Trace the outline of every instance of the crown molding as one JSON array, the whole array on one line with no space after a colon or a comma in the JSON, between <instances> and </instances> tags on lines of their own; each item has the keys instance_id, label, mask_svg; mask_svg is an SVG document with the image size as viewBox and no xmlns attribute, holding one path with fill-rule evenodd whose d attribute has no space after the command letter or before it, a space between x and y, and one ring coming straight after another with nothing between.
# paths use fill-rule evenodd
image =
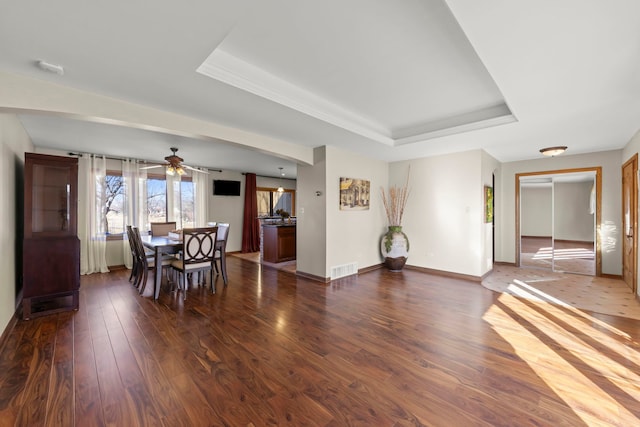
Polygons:
<instances>
[{"instance_id":1,"label":"crown molding","mask_svg":"<svg viewBox=\"0 0 640 427\"><path fill-rule=\"evenodd\" d=\"M517 118L512 113L506 103L447 118L436 121L429 122L419 126L404 129L394 133L394 137L395 145L397 146L424 141L430 139L452 135L501 125L516 122Z\"/></svg>"},{"instance_id":2,"label":"crown molding","mask_svg":"<svg viewBox=\"0 0 640 427\"><path fill-rule=\"evenodd\" d=\"M217 47L196 70L200 74L269 100L354 133L391 147L421 142L426 140L500 125L517 121L506 103L481 109L467 113L398 130L393 132L383 126L327 100L303 88L299 87Z\"/></svg>"},{"instance_id":3,"label":"crown molding","mask_svg":"<svg viewBox=\"0 0 640 427\"><path fill-rule=\"evenodd\" d=\"M389 131L381 127L377 124L306 90L265 71L218 48L212 52L206 60L195 70L201 74L285 106L295 110L389 146L393 146L394 140L388 135Z\"/></svg>"}]
</instances>

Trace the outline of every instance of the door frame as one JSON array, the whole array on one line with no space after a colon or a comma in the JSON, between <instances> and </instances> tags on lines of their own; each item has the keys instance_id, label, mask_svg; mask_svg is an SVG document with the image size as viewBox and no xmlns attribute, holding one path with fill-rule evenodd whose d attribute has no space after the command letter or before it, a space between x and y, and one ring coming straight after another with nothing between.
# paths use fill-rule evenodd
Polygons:
<instances>
[{"instance_id":1,"label":"door frame","mask_svg":"<svg viewBox=\"0 0 640 427\"><path fill-rule=\"evenodd\" d=\"M637 239L638 226L638 154L636 153L623 164L621 168L622 181L621 184L622 190L621 199L621 208L622 214L621 223L624 229L625 220L624 215L624 170L629 164L633 164L633 172L632 187L630 193L632 195L630 208L632 216L631 221L631 225L633 229L632 236L632 246L631 248L633 252L632 257L634 265L632 271L632 285L631 287L634 295L637 294L638 260L638 237ZM624 281L625 261L626 258L623 249L622 258L622 278ZM625 233L625 230L621 230Z\"/></svg>"},{"instance_id":2,"label":"door frame","mask_svg":"<svg viewBox=\"0 0 640 427\"><path fill-rule=\"evenodd\" d=\"M520 229L520 178L527 177L545 175L556 175L580 172L595 172L596 200L595 237L595 276L602 276L601 240L600 236L601 232L601 204L602 196L601 192L602 188L602 167L596 167L578 168L554 170L519 173L515 174L515 189L516 193L515 200L516 207L515 212L515 225L516 229L515 234L516 242L515 246L516 250L516 266L520 267L521 242Z\"/></svg>"}]
</instances>

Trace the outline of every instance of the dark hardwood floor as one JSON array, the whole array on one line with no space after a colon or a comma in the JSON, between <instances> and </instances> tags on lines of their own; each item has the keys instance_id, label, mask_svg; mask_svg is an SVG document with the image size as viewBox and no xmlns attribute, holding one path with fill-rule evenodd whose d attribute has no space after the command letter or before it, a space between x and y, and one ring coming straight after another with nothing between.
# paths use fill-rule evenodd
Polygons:
<instances>
[{"instance_id":1,"label":"dark hardwood floor","mask_svg":"<svg viewBox=\"0 0 640 427\"><path fill-rule=\"evenodd\" d=\"M378 270L325 285L232 257L228 259L229 285L225 288L218 277L218 293L212 296L206 287L191 287L187 301L163 289L159 302L138 295L129 283L127 270L82 277L80 311L18 322L0 353L0 425L14 426L262 426L266 425L317 426L533 426L640 425L640 322L519 299L489 291L478 284L406 270L399 274Z\"/></svg>"}]
</instances>

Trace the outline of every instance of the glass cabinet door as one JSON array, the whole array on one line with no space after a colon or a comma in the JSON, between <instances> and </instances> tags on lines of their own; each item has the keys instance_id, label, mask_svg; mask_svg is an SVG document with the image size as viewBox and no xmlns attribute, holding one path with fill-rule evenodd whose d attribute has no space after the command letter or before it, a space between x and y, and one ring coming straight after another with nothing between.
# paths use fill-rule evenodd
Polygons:
<instances>
[{"instance_id":1,"label":"glass cabinet door","mask_svg":"<svg viewBox=\"0 0 640 427\"><path fill-rule=\"evenodd\" d=\"M33 170L32 214L32 233L60 232L64 234L69 233L70 217L70 209L71 205L70 198L70 181L71 183L70 170L68 167L59 167L44 165L34 165Z\"/></svg>"},{"instance_id":2,"label":"glass cabinet door","mask_svg":"<svg viewBox=\"0 0 640 427\"><path fill-rule=\"evenodd\" d=\"M77 159L26 153L25 164L25 237L54 237L75 236L77 232Z\"/></svg>"}]
</instances>

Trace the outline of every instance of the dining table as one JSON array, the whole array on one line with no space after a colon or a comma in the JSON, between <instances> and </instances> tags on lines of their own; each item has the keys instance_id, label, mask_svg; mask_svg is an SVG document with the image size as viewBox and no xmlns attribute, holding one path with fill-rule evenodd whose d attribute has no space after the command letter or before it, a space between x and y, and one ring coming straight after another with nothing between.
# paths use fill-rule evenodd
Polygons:
<instances>
[{"instance_id":1,"label":"dining table","mask_svg":"<svg viewBox=\"0 0 640 427\"><path fill-rule=\"evenodd\" d=\"M161 285L162 275L162 260L166 258L174 257L175 254L179 253L182 248L183 243L181 239L176 239L170 236L158 236L146 235L141 237L142 242L145 247L154 251L154 265L161 268L154 268L153 285L153 289L154 299L158 300ZM216 250L220 250L221 264L221 268L225 284L227 283L226 260L226 246L222 240L216 240Z\"/></svg>"},{"instance_id":2,"label":"dining table","mask_svg":"<svg viewBox=\"0 0 640 427\"><path fill-rule=\"evenodd\" d=\"M182 249L182 240L172 238L168 236L158 236L146 235L141 237L142 242L145 247L153 250L154 254L154 265L156 266L153 278L154 299L158 300L161 285L162 275L162 259L172 257Z\"/></svg>"}]
</instances>

